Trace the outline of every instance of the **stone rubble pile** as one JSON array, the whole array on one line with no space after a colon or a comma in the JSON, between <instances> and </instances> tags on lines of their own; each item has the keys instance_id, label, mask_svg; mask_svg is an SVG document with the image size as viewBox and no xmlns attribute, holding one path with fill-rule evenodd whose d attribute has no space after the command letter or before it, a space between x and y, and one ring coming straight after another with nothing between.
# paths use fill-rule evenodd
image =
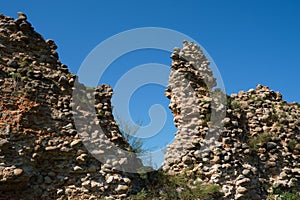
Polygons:
<instances>
[{"instance_id":1,"label":"stone rubble pile","mask_svg":"<svg viewBox=\"0 0 300 200\"><path fill-rule=\"evenodd\" d=\"M169 83L165 93L170 100L170 108L174 116L174 123L178 129L175 135L175 140L168 148L162 169L170 174L177 174L182 173L193 174L196 179L191 179L191 185L198 183L214 183L220 185L225 195L224 199L266 199L268 194L276 187L286 191L296 190L300 192L300 135L299 131L300 119L300 105L296 103L288 103L282 100L282 95L269 89L268 87L260 85L246 92L240 92L227 97L227 109L219 129L215 129L211 124L213 120L212 115L213 109L212 105L215 97L214 92L215 81L212 72L209 68L209 62L199 47L193 43L184 42L183 49L176 48L171 56L173 60ZM214 137L208 137L210 131L215 132ZM208 142L214 139L214 143Z\"/></svg>"},{"instance_id":2,"label":"stone rubble pile","mask_svg":"<svg viewBox=\"0 0 300 200\"><path fill-rule=\"evenodd\" d=\"M131 193L139 190L142 186L138 175L119 171L118 166L134 161L136 168L141 167L141 161L133 155L129 161L124 156L118 160L106 159L104 163L95 158L86 146L85 137L81 137L84 132L90 134L88 128L93 125L102 130L98 135L93 135L92 143L99 139L104 138L112 144L130 152L131 148L124 139L113 117L111 103L112 89L107 85L102 85L90 90L77 82L77 77L69 72L67 67L58 60L57 47L53 40L44 40L42 36L34 31L25 14L18 13L19 17L15 20L12 18L0 15L0 93L1 97L0 104L0 199L99 199L104 196L113 199L119 199L127 196ZM96 97L92 112L97 113L96 117L80 128L80 134L75 126L73 115L74 105L77 113L84 113L85 118L91 115L82 108L87 97L76 101L72 98L75 84L88 95ZM101 146L94 149L101 152Z\"/></svg>"}]
</instances>

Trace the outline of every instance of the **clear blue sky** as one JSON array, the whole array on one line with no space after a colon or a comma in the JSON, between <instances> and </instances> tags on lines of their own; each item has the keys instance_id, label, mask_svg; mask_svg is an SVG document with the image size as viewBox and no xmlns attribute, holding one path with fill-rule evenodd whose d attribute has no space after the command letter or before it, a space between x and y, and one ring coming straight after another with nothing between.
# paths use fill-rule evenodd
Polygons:
<instances>
[{"instance_id":1,"label":"clear blue sky","mask_svg":"<svg viewBox=\"0 0 300 200\"><path fill-rule=\"evenodd\" d=\"M81 63L92 49L102 41L118 33L129 29L141 27L161 27L173 29L188 35L198 41L208 52L215 62L222 76L228 94L253 88L259 83L266 85L276 91L280 91L288 102L296 101L300 103L300 94L299 90L300 82L300 1L296 0L244 0L208 0L204 1L198 0L179 1L175 0L128 1L114 0L107 1L91 0L86 1L54 0L49 1L33 0L28 1L20 0L9 1L0 0L0 13L17 18L17 11L25 12L36 30L46 38L54 39L59 47L58 51L62 62L68 65L72 72L76 73ZM120 76L131 68L144 63L155 62L170 65L169 53L149 50L126 55L115 62L110 68L104 81L114 85ZM150 89L146 87L136 92L131 108L132 114L136 120L140 120L147 124L149 120L147 114L150 104L159 103L167 107L169 101L162 95L163 87L154 86ZM170 138L176 129L169 124L173 122L168 112L168 123L156 145L160 145L169 142L160 138Z\"/></svg>"},{"instance_id":2,"label":"clear blue sky","mask_svg":"<svg viewBox=\"0 0 300 200\"><path fill-rule=\"evenodd\" d=\"M281 91L287 101L300 101L299 83L300 61L300 2L296 0L266 0L262 1L258 0L244 1L236 0L218 1L214 0L206 1L191 0L187 1L166 0L162 1L155 0L149 1L101 1L95 0L83 1L60 1L56 0L46 1L30 0L32 1L16 0L12 1L0 0L0 12L13 17L17 17L16 11L22 11L26 13L37 31L45 37L54 39L58 45L61 61L70 67L72 72L76 73L78 67L87 55L97 44L113 35L126 30L139 27L154 26L170 28L186 34L196 39L208 51L215 61L222 75L228 94L244 89L248 89L260 83L270 86L272 89Z\"/></svg>"}]
</instances>

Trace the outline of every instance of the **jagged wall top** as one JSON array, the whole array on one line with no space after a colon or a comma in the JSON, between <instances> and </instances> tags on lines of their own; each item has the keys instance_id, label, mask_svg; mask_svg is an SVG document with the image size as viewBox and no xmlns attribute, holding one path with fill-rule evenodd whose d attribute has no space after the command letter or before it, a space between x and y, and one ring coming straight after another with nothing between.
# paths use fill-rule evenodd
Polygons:
<instances>
[{"instance_id":1,"label":"jagged wall top","mask_svg":"<svg viewBox=\"0 0 300 200\"><path fill-rule=\"evenodd\" d=\"M211 69L209 68L210 62L206 57L204 53L201 49L199 45L195 44L194 42L190 42L184 41L183 43L183 47L182 49L178 48L175 48L171 56L174 62L175 61L180 61L178 60L185 61L184 64L179 66L188 68L187 70L196 76L201 77L204 81L208 88L212 88L212 87L216 86L216 81L214 77L213 79L213 73ZM172 65L172 67L177 66L179 65Z\"/></svg>"},{"instance_id":2,"label":"jagged wall top","mask_svg":"<svg viewBox=\"0 0 300 200\"><path fill-rule=\"evenodd\" d=\"M227 109L223 119L219 112L215 112L218 119L222 119L220 128L213 132L215 126L210 126L215 102L214 92L202 80L213 80L212 72L208 67L209 63L199 48L192 43L185 42L183 49L176 48L171 56L173 60L171 73L169 77L169 84L165 94L170 100L169 106L174 116L174 123L178 129L175 135L175 140L168 147L162 169L170 174L184 173L192 178L188 184L193 185L200 183L214 183L220 185L227 199L265 199L272 188L278 188L287 191L299 190L299 178L300 170L299 157L300 147L299 126L300 112L298 104L289 104L282 100L282 95L271 90L267 87L260 85L246 92L241 91L236 95L232 95L226 99ZM210 137L210 133L217 133L211 135L219 137Z\"/></svg>"},{"instance_id":3,"label":"jagged wall top","mask_svg":"<svg viewBox=\"0 0 300 200\"><path fill-rule=\"evenodd\" d=\"M0 199L98 199L105 196L115 199L119 199L128 195L136 187L140 188L142 184L138 175L117 171L117 166L125 166L132 162L124 157L117 160L109 158L103 162L96 159L95 154L104 154L101 149L92 153L86 147L81 133L91 134L95 139L91 145L96 145L97 141L109 142L127 150L131 150L129 145L123 137L112 114L112 108L110 100L113 90L107 85L102 85L96 88L87 88L81 84L77 85L83 93L77 107L73 110L74 100L73 89L77 79L75 75L69 72L68 68L59 61L55 43L51 40L45 40L41 35L34 31L25 14L19 12L19 16L15 21L13 18L0 15L0 143ZM81 114L83 126L80 130L75 126L74 117L75 111ZM83 106L90 101L93 95L95 100L90 113L83 110ZM101 127L103 132L90 132L91 126ZM133 156L135 167L142 163ZM92 119L85 123L85 118ZM96 116L91 114L96 112Z\"/></svg>"}]
</instances>

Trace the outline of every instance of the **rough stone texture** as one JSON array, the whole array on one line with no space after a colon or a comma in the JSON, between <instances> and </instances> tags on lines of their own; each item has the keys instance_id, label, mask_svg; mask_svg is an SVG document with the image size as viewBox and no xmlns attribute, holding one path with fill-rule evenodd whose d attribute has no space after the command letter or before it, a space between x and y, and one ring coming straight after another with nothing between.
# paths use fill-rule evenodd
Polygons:
<instances>
[{"instance_id":1,"label":"rough stone texture","mask_svg":"<svg viewBox=\"0 0 300 200\"><path fill-rule=\"evenodd\" d=\"M227 103L226 116L218 128L211 126L212 107L214 99L215 85L212 73L208 67L209 63L199 47L192 43L185 42L182 49L176 48L171 56L173 60L169 83L165 93L170 100L170 108L174 115L174 122L178 129L175 135L175 140L168 148L162 169L170 174L176 174L184 172L194 174L197 179L190 182L206 182L215 183L221 185L226 199L266 199L268 192L272 191L272 187L278 187L286 191L293 188L300 192L300 178L299 140L300 106L296 103L288 103L282 100L282 95L269 89L268 87L260 85L246 92L240 92L227 97ZM210 130L215 129L214 137L206 137Z\"/></svg>"},{"instance_id":2,"label":"rough stone texture","mask_svg":"<svg viewBox=\"0 0 300 200\"><path fill-rule=\"evenodd\" d=\"M118 170L122 168L135 170L142 166L141 161L133 156L129 158L122 152L117 155L109 150L115 147L125 150L132 150L122 136L112 114L112 109L110 101L113 91L108 85L102 85L92 89L77 83L77 77L69 72L67 67L59 61L55 41L45 39L34 31L25 14L19 12L17 20L0 15L0 192L0 199L99 199L104 196L113 199L122 199L141 189L144 184L136 174L125 173ZM170 75L170 83L166 91L166 96L171 99L170 107L174 115L174 123L178 128L174 143L169 146L162 169L170 174L186 173L192 174L189 185L204 182L220 184L225 195L224 199L265 199L271 188L276 186L286 191L294 187L299 191L300 167L299 157L300 145L299 141L300 111L298 103L286 103L279 92L274 92L265 86L259 85L254 89L227 97L227 110L221 100L226 96L221 91L214 89L216 82L209 67L209 62L198 46L185 41L182 49L175 49L172 55L172 71ZM75 128L74 116L89 122ZM107 155L111 158L101 162L95 158L103 159L102 155ZM100 125L102 131L89 132ZM77 95L73 96L74 84L78 89ZM222 110L225 110L226 117L218 124L223 115ZM83 145L88 143L89 150L93 149L92 153ZM95 101L90 107L89 102L93 101L95 95ZM89 144L89 138L96 138ZM91 115L96 110L96 116Z\"/></svg>"},{"instance_id":3,"label":"rough stone texture","mask_svg":"<svg viewBox=\"0 0 300 200\"><path fill-rule=\"evenodd\" d=\"M115 165L100 162L91 155L83 144L84 138L80 137L75 127L72 109L72 94L76 76L70 73L67 67L60 62L56 51L57 45L51 40L44 40L42 36L34 31L25 14L19 12L17 20L0 15L0 93L1 97L0 104L0 199L98 199L105 196L114 199L120 199L137 190L142 186L138 175L120 172L113 166L121 164L109 160ZM89 122L80 132L88 131L87 126L92 125L100 126L104 132L94 136L101 139L101 134L105 134L105 138L120 148L130 150L129 144L125 142L113 117L110 100L113 93L111 88L107 85L98 86L95 90L87 89L83 85L77 84L83 90L88 91L86 95L95 95L95 103L93 109L98 113L97 117ZM76 105L76 111L85 112L81 108L88 96ZM136 167L142 166L140 160L133 157ZM126 162L125 157L121 162ZM86 117L90 113L85 113Z\"/></svg>"}]
</instances>

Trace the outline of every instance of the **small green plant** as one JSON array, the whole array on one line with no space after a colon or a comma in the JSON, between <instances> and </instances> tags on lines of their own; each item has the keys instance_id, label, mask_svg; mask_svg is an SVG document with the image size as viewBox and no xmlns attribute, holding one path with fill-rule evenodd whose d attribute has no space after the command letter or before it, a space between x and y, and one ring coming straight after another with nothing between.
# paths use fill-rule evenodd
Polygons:
<instances>
[{"instance_id":1,"label":"small green plant","mask_svg":"<svg viewBox=\"0 0 300 200\"><path fill-rule=\"evenodd\" d=\"M257 100L255 101L263 101L263 99L259 97L255 99Z\"/></svg>"},{"instance_id":2,"label":"small green plant","mask_svg":"<svg viewBox=\"0 0 300 200\"><path fill-rule=\"evenodd\" d=\"M205 116L205 123L206 125L208 121L209 122L211 119L211 113L207 113Z\"/></svg>"},{"instance_id":3,"label":"small green plant","mask_svg":"<svg viewBox=\"0 0 300 200\"><path fill-rule=\"evenodd\" d=\"M283 110L283 107L281 106L278 108L281 110Z\"/></svg>"},{"instance_id":4,"label":"small green plant","mask_svg":"<svg viewBox=\"0 0 300 200\"><path fill-rule=\"evenodd\" d=\"M281 197L282 199L283 200L299 200L300 197L297 195L296 191L292 192L286 192L282 193Z\"/></svg>"},{"instance_id":5,"label":"small green plant","mask_svg":"<svg viewBox=\"0 0 300 200\"><path fill-rule=\"evenodd\" d=\"M12 78L15 78L13 79L18 80L22 77L20 73L13 73L15 72L11 73Z\"/></svg>"},{"instance_id":6,"label":"small green plant","mask_svg":"<svg viewBox=\"0 0 300 200\"><path fill-rule=\"evenodd\" d=\"M187 175L186 171L180 174L172 176L160 171L155 172L150 172L152 173L146 181L148 182L143 190L137 194L129 197L128 199L132 200L149 199L166 199L164 200L175 199L189 200L200 199L214 199L221 196L223 195L220 191L221 187L217 185L211 184L204 184L198 183L195 185L189 185L190 180L196 178L191 175Z\"/></svg>"},{"instance_id":7,"label":"small green plant","mask_svg":"<svg viewBox=\"0 0 300 200\"><path fill-rule=\"evenodd\" d=\"M293 139L291 139L288 143L288 147L292 150L294 150L295 146L298 144L297 140Z\"/></svg>"},{"instance_id":8,"label":"small green plant","mask_svg":"<svg viewBox=\"0 0 300 200\"><path fill-rule=\"evenodd\" d=\"M142 166L142 168L138 169L138 173L141 179L146 180L148 177L146 169L145 170Z\"/></svg>"},{"instance_id":9,"label":"small green plant","mask_svg":"<svg viewBox=\"0 0 300 200\"><path fill-rule=\"evenodd\" d=\"M23 77L22 78L23 81L28 81L29 79L29 77L27 76L25 76Z\"/></svg>"},{"instance_id":10,"label":"small green plant","mask_svg":"<svg viewBox=\"0 0 300 200\"><path fill-rule=\"evenodd\" d=\"M32 64L30 62L27 58L23 58L23 59L19 61L19 66L22 67L26 67Z\"/></svg>"},{"instance_id":11,"label":"small green plant","mask_svg":"<svg viewBox=\"0 0 300 200\"><path fill-rule=\"evenodd\" d=\"M283 118L287 118L287 114L281 114L280 117Z\"/></svg>"},{"instance_id":12,"label":"small green plant","mask_svg":"<svg viewBox=\"0 0 300 200\"><path fill-rule=\"evenodd\" d=\"M299 200L300 198L300 197L297 193L297 189L293 189L289 191L283 191L282 189L278 188L273 188L273 192L268 195L267 200Z\"/></svg>"},{"instance_id":13,"label":"small green plant","mask_svg":"<svg viewBox=\"0 0 300 200\"><path fill-rule=\"evenodd\" d=\"M143 188L140 192L135 195L134 195L130 197L129 198L129 199L134 200L143 200L147 199L147 193L145 189Z\"/></svg>"},{"instance_id":14,"label":"small green plant","mask_svg":"<svg viewBox=\"0 0 300 200\"><path fill-rule=\"evenodd\" d=\"M54 79L50 79L50 80L54 85L58 85L58 82Z\"/></svg>"},{"instance_id":15,"label":"small green plant","mask_svg":"<svg viewBox=\"0 0 300 200\"><path fill-rule=\"evenodd\" d=\"M259 146L267 143L267 142L271 141L272 137L278 137L278 135L276 134L262 133L258 135L253 137L250 137L248 141L248 146L249 146L251 150L256 151L258 150Z\"/></svg>"},{"instance_id":16,"label":"small green plant","mask_svg":"<svg viewBox=\"0 0 300 200\"><path fill-rule=\"evenodd\" d=\"M231 106L232 100L230 96L228 96L226 100L227 102L227 107L229 108Z\"/></svg>"},{"instance_id":17,"label":"small green plant","mask_svg":"<svg viewBox=\"0 0 300 200\"><path fill-rule=\"evenodd\" d=\"M137 153L142 155L142 154L146 153L147 149L143 148L143 142L141 138L136 137L139 129L140 129L140 125L131 125L129 122L125 121L119 117L117 117L118 125L121 132L125 140L129 143L132 148L132 152Z\"/></svg>"},{"instance_id":18,"label":"small green plant","mask_svg":"<svg viewBox=\"0 0 300 200\"><path fill-rule=\"evenodd\" d=\"M213 195L214 194L219 193L220 189L220 186L216 185L204 184L197 184L195 187L189 190L188 189L184 190L180 193L179 194L179 198L182 199L187 199L191 200L196 199L206 199Z\"/></svg>"},{"instance_id":19,"label":"small green plant","mask_svg":"<svg viewBox=\"0 0 300 200\"><path fill-rule=\"evenodd\" d=\"M106 112L102 110L98 112L98 116L100 117L104 117L105 113Z\"/></svg>"},{"instance_id":20,"label":"small green plant","mask_svg":"<svg viewBox=\"0 0 300 200\"><path fill-rule=\"evenodd\" d=\"M272 121L278 121L279 120L279 116L276 114L272 114L270 118Z\"/></svg>"},{"instance_id":21,"label":"small green plant","mask_svg":"<svg viewBox=\"0 0 300 200\"><path fill-rule=\"evenodd\" d=\"M233 110L236 109L241 108L241 104L235 101L233 101L229 96L227 99L227 107Z\"/></svg>"},{"instance_id":22,"label":"small green plant","mask_svg":"<svg viewBox=\"0 0 300 200\"><path fill-rule=\"evenodd\" d=\"M241 104L236 102L233 102L232 104L232 108L235 109L237 109L241 107Z\"/></svg>"}]
</instances>

